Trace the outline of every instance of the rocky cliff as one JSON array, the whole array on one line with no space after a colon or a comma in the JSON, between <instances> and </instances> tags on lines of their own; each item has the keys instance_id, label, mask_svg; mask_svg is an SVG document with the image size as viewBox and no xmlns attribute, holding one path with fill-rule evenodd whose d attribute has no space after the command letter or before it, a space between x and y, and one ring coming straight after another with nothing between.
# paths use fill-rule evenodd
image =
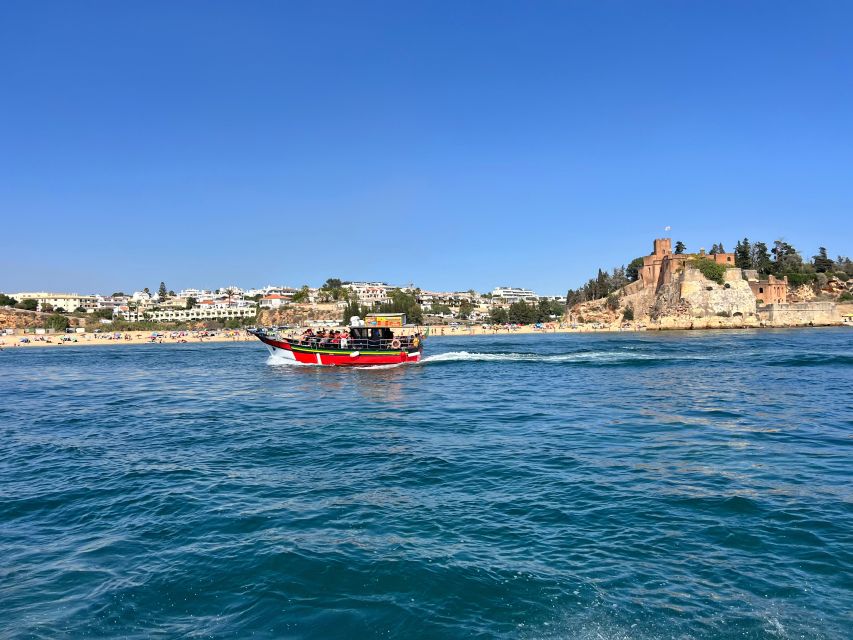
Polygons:
<instances>
[{"instance_id":1,"label":"rocky cliff","mask_svg":"<svg viewBox=\"0 0 853 640\"><path fill-rule=\"evenodd\" d=\"M28 311L6 307L0 307L0 329L24 329L41 328L45 326L45 321L52 314L32 311ZM83 320L72 316L68 316L69 320L71 326L84 326Z\"/></svg>"},{"instance_id":2,"label":"rocky cliff","mask_svg":"<svg viewBox=\"0 0 853 640\"><path fill-rule=\"evenodd\" d=\"M289 304L274 310L265 309L261 311L256 324L263 326L296 325L301 325L310 320L327 320L342 321L342 310L335 304Z\"/></svg>"}]
</instances>

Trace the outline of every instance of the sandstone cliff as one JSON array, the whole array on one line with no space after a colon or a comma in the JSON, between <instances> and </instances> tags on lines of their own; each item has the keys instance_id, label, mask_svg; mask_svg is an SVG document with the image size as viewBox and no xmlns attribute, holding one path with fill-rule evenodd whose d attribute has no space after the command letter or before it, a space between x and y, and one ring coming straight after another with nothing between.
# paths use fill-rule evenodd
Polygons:
<instances>
[{"instance_id":1,"label":"sandstone cliff","mask_svg":"<svg viewBox=\"0 0 853 640\"><path fill-rule=\"evenodd\" d=\"M335 304L289 304L274 310L265 309L260 312L256 324L263 326L298 325L310 320L332 320L340 322L342 318L342 310Z\"/></svg>"}]
</instances>

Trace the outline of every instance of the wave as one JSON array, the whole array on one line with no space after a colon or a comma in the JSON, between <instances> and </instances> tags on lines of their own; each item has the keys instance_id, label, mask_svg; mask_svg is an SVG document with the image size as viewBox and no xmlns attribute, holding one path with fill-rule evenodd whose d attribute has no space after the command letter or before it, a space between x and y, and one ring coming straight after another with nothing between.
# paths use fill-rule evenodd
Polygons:
<instances>
[{"instance_id":1,"label":"wave","mask_svg":"<svg viewBox=\"0 0 853 640\"><path fill-rule=\"evenodd\" d=\"M792 367L824 366L839 365L849 365L853 364L853 356L840 354L803 354L800 355L769 360L766 364L769 366Z\"/></svg>"},{"instance_id":2,"label":"wave","mask_svg":"<svg viewBox=\"0 0 853 640\"><path fill-rule=\"evenodd\" d=\"M672 362L672 358L663 358L658 355L619 351L595 351L558 354L512 353L485 353L462 351L455 351L427 356L421 360L422 364L426 364L450 362L525 362L548 363L598 363L602 364L625 363L644 363L651 364ZM707 359L703 356L692 356L690 360ZM679 360L685 360L682 356Z\"/></svg>"}]
</instances>

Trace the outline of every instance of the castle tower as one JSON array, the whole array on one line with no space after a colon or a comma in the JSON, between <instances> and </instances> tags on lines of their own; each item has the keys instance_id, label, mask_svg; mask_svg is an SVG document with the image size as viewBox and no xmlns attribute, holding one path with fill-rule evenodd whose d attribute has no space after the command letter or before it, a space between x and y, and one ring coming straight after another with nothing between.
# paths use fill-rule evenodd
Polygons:
<instances>
[{"instance_id":1,"label":"castle tower","mask_svg":"<svg viewBox=\"0 0 853 640\"><path fill-rule=\"evenodd\" d=\"M653 255L661 257L670 255L672 254L671 239L669 238L659 238L654 240Z\"/></svg>"}]
</instances>

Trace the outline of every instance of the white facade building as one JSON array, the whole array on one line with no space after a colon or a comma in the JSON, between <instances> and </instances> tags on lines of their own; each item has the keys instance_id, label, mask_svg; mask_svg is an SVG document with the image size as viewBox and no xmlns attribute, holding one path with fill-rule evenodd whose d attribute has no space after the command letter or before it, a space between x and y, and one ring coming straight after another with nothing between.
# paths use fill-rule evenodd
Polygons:
<instances>
[{"instance_id":1,"label":"white facade building","mask_svg":"<svg viewBox=\"0 0 853 640\"><path fill-rule=\"evenodd\" d=\"M8 294L20 302L26 299L34 299L38 304L38 310L42 310L47 304L55 310L61 309L67 312L73 312L82 307L86 310L98 308L98 297L94 295L82 295L74 293L24 292Z\"/></svg>"},{"instance_id":2,"label":"white facade building","mask_svg":"<svg viewBox=\"0 0 853 640\"><path fill-rule=\"evenodd\" d=\"M392 287L384 283L378 282L351 282L345 283L341 287L351 290L356 296L359 303L371 306L391 302L387 294Z\"/></svg>"},{"instance_id":3,"label":"white facade building","mask_svg":"<svg viewBox=\"0 0 853 640\"><path fill-rule=\"evenodd\" d=\"M168 308L152 310L145 313L145 318L140 312L138 320L150 320L160 322L181 322L205 320L227 320L237 318L255 317L256 313L254 307L216 307L212 305L200 305L190 309ZM135 312L122 310L121 314L129 321L137 320Z\"/></svg>"},{"instance_id":4,"label":"white facade building","mask_svg":"<svg viewBox=\"0 0 853 640\"><path fill-rule=\"evenodd\" d=\"M536 293L529 289L510 287L495 287L492 292L493 298L499 298L510 304L520 301L529 302L537 302L539 297Z\"/></svg>"}]
</instances>

